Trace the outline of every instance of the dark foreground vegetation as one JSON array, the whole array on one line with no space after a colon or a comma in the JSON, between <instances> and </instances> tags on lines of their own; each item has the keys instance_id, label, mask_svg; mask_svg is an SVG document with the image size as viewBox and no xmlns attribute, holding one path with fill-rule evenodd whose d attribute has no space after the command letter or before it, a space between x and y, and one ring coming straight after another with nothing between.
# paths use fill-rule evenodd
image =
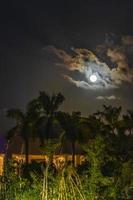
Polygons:
<instances>
[{"instance_id":1,"label":"dark foreground vegetation","mask_svg":"<svg viewBox=\"0 0 133 200\"><path fill-rule=\"evenodd\" d=\"M15 164L10 161L5 160L5 168L4 175L1 179L0 185L1 195L0 200L122 200L133 199L133 112L128 110L126 114L122 114L122 110L121 107L103 106L103 109L87 117L83 117L80 112L76 112L68 113L59 111L59 108L65 99L63 95L60 93L50 96L44 92L41 92L39 97L30 102L28 105L25 113L18 109L12 109L8 111L7 115L15 120L16 124L7 134L7 139L9 143L16 134L20 135L25 146L25 157L26 163L24 164L17 163ZM72 149L72 163L66 163L58 169L56 169L52 162L52 157L57 148L63 146L65 140L70 142ZM49 158L48 162L44 165L34 162L29 164L28 156L29 154L29 138L40 138L40 147L42 150ZM80 166L75 166L75 146L78 142L84 152L86 159Z\"/></svg>"}]
</instances>

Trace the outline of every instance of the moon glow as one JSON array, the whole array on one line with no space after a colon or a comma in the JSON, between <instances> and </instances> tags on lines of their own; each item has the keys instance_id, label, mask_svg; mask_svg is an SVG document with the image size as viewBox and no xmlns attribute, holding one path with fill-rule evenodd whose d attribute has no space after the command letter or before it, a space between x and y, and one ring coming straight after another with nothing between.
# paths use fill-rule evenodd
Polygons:
<instances>
[{"instance_id":1,"label":"moon glow","mask_svg":"<svg viewBox=\"0 0 133 200\"><path fill-rule=\"evenodd\" d=\"M93 83L97 81L97 76L93 74L92 74L89 78L92 83L93 81Z\"/></svg>"}]
</instances>

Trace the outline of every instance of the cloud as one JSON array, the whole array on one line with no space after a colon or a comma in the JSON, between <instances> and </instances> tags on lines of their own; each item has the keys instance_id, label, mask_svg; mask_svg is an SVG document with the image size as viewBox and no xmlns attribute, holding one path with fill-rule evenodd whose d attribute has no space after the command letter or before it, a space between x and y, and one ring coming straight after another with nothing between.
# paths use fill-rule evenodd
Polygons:
<instances>
[{"instance_id":1,"label":"cloud","mask_svg":"<svg viewBox=\"0 0 133 200\"><path fill-rule=\"evenodd\" d=\"M84 81L81 81L75 80L71 77L66 75L64 75L64 78L78 87L86 89L90 89L90 87L88 83Z\"/></svg>"},{"instance_id":2,"label":"cloud","mask_svg":"<svg viewBox=\"0 0 133 200\"><path fill-rule=\"evenodd\" d=\"M125 46L133 46L133 36L128 36L130 35L126 36L122 36L122 44Z\"/></svg>"},{"instance_id":3,"label":"cloud","mask_svg":"<svg viewBox=\"0 0 133 200\"><path fill-rule=\"evenodd\" d=\"M83 65L82 61L84 60L78 55L75 56L71 55L70 55L66 52L64 50L58 49L53 46L48 46L48 47L44 49L43 47L44 51L46 49L51 52L55 54L59 59L63 60L64 64L64 65L68 70L73 71L77 70L82 72L83 70L81 66L81 62ZM60 63L59 64L60 66Z\"/></svg>"},{"instance_id":4,"label":"cloud","mask_svg":"<svg viewBox=\"0 0 133 200\"><path fill-rule=\"evenodd\" d=\"M109 96L97 96L96 99L99 100L120 100L120 98L115 96L116 95L113 95Z\"/></svg>"},{"instance_id":5,"label":"cloud","mask_svg":"<svg viewBox=\"0 0 133 200\"><path fill-rule=\"evenodd\" d=\"M103 96L97 96L96 99L99 100L104 100L106 98Z\"/></svg>"},{"instance_id":6,"label":"cloud","mask_svg":"<svg viewBox=\"0 0 133 200\"><path fill-rule=\"evenodd\" d=\"M121 47L115 47L111 49L109 48L107 51L107 56L111 58L112 62L115 62L117 64L117 68L122 70L126 70L124 71L128 70L128 64L126 56L123 48Z\"/></svg>"},{"instance_id":7,"label":"cloud","mask_svg":"<svg viewBox=\"0 0 133 200\"><path fill-rule=\"evenodd\" d=\"M104 89L107 88L105 89L111 88L109 89L116 87L113 85L109 85L108 83L107 87L105 84L107 83L101 84L88 83L87 81L80 80L76 80L71 77L67 75L64 75L64 79L68 80L70 82L78 87L85 89L94 90L99 90L97 89L102 90L104 87Z\"/></svg>"},{"instance_id":8,"label":"cloud","mask_svg":"<svg viewBox=\"0 0 133 200\"><path fill-rule=\"evenodd\" d=\"M72 48L70 54L65 51L60 49L55 48L54 46L50 46L46 48L50 53L54 53L60 60L60 61L59 65L64 67L69 70L67 71L73 72L71 71L75 72L78 71L81 75L82 73L83 80L74 79L72 76L74 74L67 76L69 75L64 74L64 78L71 83L78 87L79 87L90 90L105 89L119 88L120 87L122 83L126 82L131 83L133 80L133 68L129 67L126 53L129 46L133 49L133 37L131 36L125 36L121 38L121 41L119 45L114 43L115 42L108 42L111 40L106 41L106 43L100 46L99 50L100 52L102 48L102 50L107 57L113 65L113 67L105 62L101 61L96 54L88 49L75 48ZM89 77L94 73L97 77L97 81L94 83L91 82ZM114 39L114 34L113 37Z\"/></svg>"},{"instance_id":9,"label":"cloud","mask_svg":"<svg viewBox=\"0 0 133 200\"><path fill-rule=\"evenodd\" d=\"M116 95L112 95L110 96L106 96L106 99L111 100L117 100L115 99L120 100L120 98L115 96Z\"/></svg>"}]
</instances>

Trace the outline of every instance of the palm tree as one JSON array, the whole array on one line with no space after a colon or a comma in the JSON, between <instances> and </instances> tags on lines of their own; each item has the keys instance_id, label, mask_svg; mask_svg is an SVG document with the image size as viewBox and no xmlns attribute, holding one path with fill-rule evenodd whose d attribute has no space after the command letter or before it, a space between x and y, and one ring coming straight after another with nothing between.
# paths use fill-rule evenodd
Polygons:
<instances>
[{"instance_id":1,"label":"palm tree","mask_svg":"<svg viewBox=\"0 0 133 200\"><path fill-rule=\"evenodd\" d=\"M81 113L79 112L72 112L72 114L67 113L63 112L61 112L58 114L58 118L60 122L62 129L63 127L64 133L64 138L63 142L65 140L70 142L71 143L72 151L72 160L73 166L75 166L75 162L76 146L76 142L80 142L83 141L83 134L81 126Z\"/></svg>"},{"instance_id":2,"label":"palm tree","mask_svg":"<svg viewBox=\"0 0 133 200\"><path fill-rule=\"evenodd\" d=\"M41 143L42 147L44 144L44 140L46 140L48 142L49 139L55 138L60 135L58 134L60 128L59 123L57 118L58 112L58 110L60 106L63 102L65 100L64 96L60 93L54 94L50 96L44 91L42 92L40 92L40 94L38 98L36 100L35 107L38 111L40 114L39 118L38 119L37 124L36 124L39 136Z\"/></svg>"},{"instance_id":3,"label":"palm tree","mask_svg":"<svg viewBox=\"0 0 133 200\"><path fill-rule=\"evenodd\" d=\"M32 102L34 109L38 114L39 112L39 117L36 123L37 133L38 133L37 137L39 137L41 144L41 145L43 148L45 147L46 153L48 157L48 161L46 166L44 174L43 183L42 199L46 198L47 199L48 192L47 187L48 189L48 171L49 167L53 162L53 154L55 151L57 147L57 141L52 140L58 137L60 132L60 128L59 123L57 119L58 110L60 106L63 102L65 100L64 96L60 93L54 94L50 96L44 90L42 93L41 91L39 97ZM46 143L46 145L44 147L44 140Z\"/></svg>"},{"instance_id":4,"label":"palm tree","mask_svg":"<svg viewBox=\"0 0 133 200\"><path fill-rule=\"evenodd\" d=\"M30 138L33 134L34 133L36 120L38 119L38 114L40 113L35 112L33 109L32 103L30 102L27 107L27 109L25 113L23 112L19 109L11 109L7 111L7 117L12 119L15 120L15 126L11 129L8 131L7 135L7 139L8 141L13 140L11 139L17 135L18 135L22 138L25 148L25 161L27 165L29 161L29 140Z\"/></svg>"}]
</instances>

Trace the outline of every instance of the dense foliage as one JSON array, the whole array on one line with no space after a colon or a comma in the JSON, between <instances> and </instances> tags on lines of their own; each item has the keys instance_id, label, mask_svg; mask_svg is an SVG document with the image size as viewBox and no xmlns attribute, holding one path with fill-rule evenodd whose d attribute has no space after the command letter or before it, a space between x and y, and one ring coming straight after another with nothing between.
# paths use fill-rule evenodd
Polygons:
<instances>
[{"instance_id":1,"label":"dense foliage","mask_svg":"<svg viewBox=\"0 0 133 200\"><path fill-rule=\"evenodd\" d=\"M104 105L102 110L87 117L83 117L80 112L73 112L72 114L59 111L59 107L63 102L65 98L60 94L49 96L45 92L41 92L38 98L28 104L26 115L18 109L11 109L8 113L8 117L11 117L16 120L16 125L9 132L7 138L11 140L14 134L20 134L26 146L29 138L34 137L40 138L41 146L45 154L47 153L49 160L42 168L41 164L35 162L30 164L28 162L28 148L25 149L27 163L24 165L17 164L17 168L11 161L6 163L4 174L0 181L1 200L61 200L120 200L133 199L133 111L128 111L123 116L121 107L118 108ZM66 140L69 141L72 146L72 163L65 163L60 169L56 169L52 162L52 157L57 147L62 146ZM80 166L75 166L75 146L76 142L80 145L84 152L85 160ZM46 148L43 147L45 143Z\"/></svg>"}]
</instances>

